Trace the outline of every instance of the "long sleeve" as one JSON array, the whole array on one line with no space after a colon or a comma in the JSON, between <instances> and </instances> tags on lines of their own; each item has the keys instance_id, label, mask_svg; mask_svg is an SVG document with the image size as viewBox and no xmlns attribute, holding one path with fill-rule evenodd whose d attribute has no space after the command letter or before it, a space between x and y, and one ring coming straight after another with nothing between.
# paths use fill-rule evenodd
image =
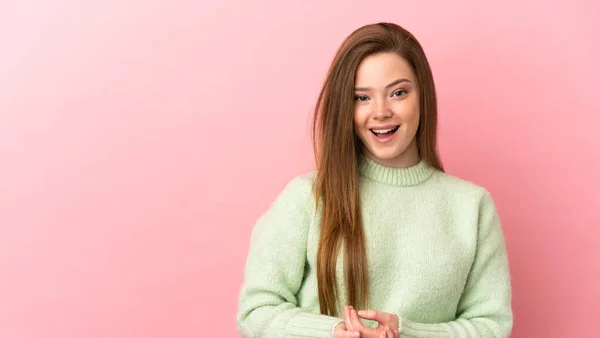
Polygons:
<instances>
[{"instance_id":1,"label":"long sleeve","mask_svg":"<svg viewBox=\"0 0 600 338\"><path fill-rule=\"evenodd\" d=\"M309 313L298 306L297 294L303 281L306 257L308 229L314 215L314 201L311 194L311 179L305 176L298 176L290 181L265 213L259 219L253 229L244 274L244 279L239 298L237 321L239 331L242 336L248 338L269 338L290 337L331 338L335 328L343 319Z\"/></svg>"},{"instance_id":2,"label":"long sleeve","mask_svg":"<svg viewBox=\"0 0 600 338\"><path fill-rule=\"evenodd\" d=\"M446 337L451 338L457 338L476 337L489 338L493 337L502 338L509 336L513 325L513 318L511 306L511 288L508 261L504 237L497 212L493 201L489 193L485 192L480 202L477 241L477 249L472 267L457 309L457 318L453 321L437 324L416 323L401 317L401 338L425 337L438 338Z\"/></svg>"}]
</instances>

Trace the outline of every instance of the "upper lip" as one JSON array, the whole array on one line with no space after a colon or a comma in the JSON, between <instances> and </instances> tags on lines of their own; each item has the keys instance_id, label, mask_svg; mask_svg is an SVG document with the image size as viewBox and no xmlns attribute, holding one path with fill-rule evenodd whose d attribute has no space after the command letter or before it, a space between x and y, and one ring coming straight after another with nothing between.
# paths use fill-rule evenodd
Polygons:
<instances>
[{"instance_id":1,"label":"upper lip","mask_svg":"<svg viewBox=\"0 0 600 338\"><path fill-rule=\"evenodd\" d=\"M392 129L399 126L400 125L387 125L383 126L373 127L369 128L372 130L379 130Z\"/></svg>"}]
</instances>

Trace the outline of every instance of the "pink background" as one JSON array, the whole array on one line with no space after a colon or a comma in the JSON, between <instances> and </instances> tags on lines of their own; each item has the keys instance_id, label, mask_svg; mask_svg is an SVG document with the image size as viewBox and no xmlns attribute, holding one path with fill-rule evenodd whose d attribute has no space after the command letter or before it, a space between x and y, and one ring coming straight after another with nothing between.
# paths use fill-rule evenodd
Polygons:
<instances>
[{"instance_id":1,"label":"pink background","mask_svg":"<svg viewBox=\"0 0 600 338\"><path fill-rule=\"evenodd\" d=\"M413 31L427 51L438 86L440 106L440 148L448 172L485 186L494 195L504 224L514 285L515 337L600 337L600 294L600 150L598 83L600 76L600 1L543 2L515 1L273 1L52 1L0 1L0 336L8 338L191 337L236 337L236 303L252 225L291 176L313 168L309 131L311 110L336 47L349 32L366 23L392 20Z\"/></svg>"}]
</instances>

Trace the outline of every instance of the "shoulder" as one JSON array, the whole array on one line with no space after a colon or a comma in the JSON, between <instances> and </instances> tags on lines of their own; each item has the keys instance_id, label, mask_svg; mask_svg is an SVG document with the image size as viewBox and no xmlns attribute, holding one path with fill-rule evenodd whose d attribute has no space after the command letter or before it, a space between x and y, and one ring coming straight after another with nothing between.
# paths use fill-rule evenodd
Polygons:
<instances>
[{"instance_id":1,"label":"shoulder","mask_svg":"<svg viewBox=\"0 0 600 338\"><path fill-rule=\"evenodd\" d=\"M298 174L289 179L284 187L283 191L290 191L296 193L304 193L311 192L316 172L317 171L312 171L306 173Z\"/></svg>"},{"instance_id":2,"label":"shoulder","mask_svg":"<svg viewBox=\"0 0 600 338\"><path fill-rule=\"evenodd\" d=\"M312 195L315 172L307 172L309 173L304 173L293 176L286 182L278 195L274 203L291 203L299 207L306 207L309 201L313 200Z\"/></svg>"},{"instance_id":3,"label":"shoulder","mask_svg":"<svg viewBox=\"0 0 600 338\"><path fill-rule=\"evenodd\" d=\"M441 189L446 190L457 196L469 197L477 199L485 198L490 195L489 191L483 186L466 179L455 176L454 175L439 171L436 171L432 178L436 185L438 185Z\"/></svg>"},{"instance_id":4,"label":"shoulder","mask_svg":"<svg viewBox=\"0 0 600 338\"><path fill-rule=\"evenodd\" d=\"M466 179L442 172L438 171L432 177L437 190L448 198L463 205L467 204L472 207L474 206L478 211L490 211L495 213L496 211L494 200L491 194L487 188Z\"/></svg>"},{"instance_id":5,"label":"shoulder","mask_svg":"<svg viewBox=\"0 0 600 338\"><path fill-rule=\"evenodd\" d=\"M298 174L288 179L279 192L276 197L271 203L268 209L263 216L263 218L274 219L288 219L291 217L298 217L311 214L314 208L314 200L312 190L314 175L313 171L308 173Z\"/></svg>"},{"instance_id":6,"label":"shoulder","mask_svg":"<svg viewBox=\"0 0 600 338\"><path fill-rule=\"evenodd\" d=\"M492 233L502 234L500 218L495 202L490 192L483 186L468 180L464 179L442 172L437 172L434 176L437 185L436 190L442 190L444 195L443 198L448 208L456 213L467 217L470 221L464 224L470 224L479 229L475 232L482 236Z\"/></svg>"},{"instance_id":7,"label":"shoulder","mask_svg":"<svg viewBox=\"0 0 600 338\"><path fill-rule=\"evenodd\" d=\"M288 243L292 247L300 247L298 243L304 243L314 216L315 204L312 195L312 191L313 173L294 175L285 183L278 194L263 213L258 218L253 228L251 236L251 246L254 250L266 250L265 255L270 257L271 253L275 251L283 243Z\"/></svg>"}]
</instances>

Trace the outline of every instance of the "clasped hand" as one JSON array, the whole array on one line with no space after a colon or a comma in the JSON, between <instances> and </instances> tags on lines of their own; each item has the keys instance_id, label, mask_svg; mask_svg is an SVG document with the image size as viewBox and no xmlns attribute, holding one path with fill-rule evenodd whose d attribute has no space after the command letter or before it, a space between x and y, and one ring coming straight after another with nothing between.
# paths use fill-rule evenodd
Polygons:
<instances>
[{"instance_id":1,"label":"clasped hand","mask_svg":"<svg viewBox=\"0 0 600 338\"><path fill-rule=\"evenodd\" d=\"M393 338L398 337L399 319L397 315L392 314L375 310L369 310L357 311L351 306L345 306L344 311L344 323L339 324L334 331L334 338ZM378 327L374 329L363 325L359 318L371 320L378 322Z\"/></svg>"}]
</instances>

